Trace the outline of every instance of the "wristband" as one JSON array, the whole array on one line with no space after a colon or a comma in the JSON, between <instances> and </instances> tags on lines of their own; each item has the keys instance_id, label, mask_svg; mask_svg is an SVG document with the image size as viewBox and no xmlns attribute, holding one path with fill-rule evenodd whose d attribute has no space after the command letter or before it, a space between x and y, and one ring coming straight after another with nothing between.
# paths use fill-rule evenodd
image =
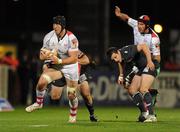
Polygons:
<instances>
[{"instance_id":1,"label":"wristband","mask_svg":"<svg viewBox=\"0 0 180 132\"><path fill-rule=\"evenodd\" d=\"M123 81L123 77L121 76L119 76L118 80L121 81Z\"/></svg>"},{"instance_id":2,"label":"wristband","mask_svg":"<svg viewBox=\"0 0 180 132\"><path fill-rule=\"evenodd\" d=\"M62 59L58 59L58 64L62 64Z\"/></svg>"}]
</instances>

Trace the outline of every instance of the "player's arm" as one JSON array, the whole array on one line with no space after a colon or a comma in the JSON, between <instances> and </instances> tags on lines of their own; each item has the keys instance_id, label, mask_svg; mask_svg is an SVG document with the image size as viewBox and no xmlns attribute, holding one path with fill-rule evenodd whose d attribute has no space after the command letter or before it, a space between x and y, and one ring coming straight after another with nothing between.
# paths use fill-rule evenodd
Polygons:
<instances>
[{"instance_id":1,"label":"player's arm","mask_svg":"<svg viewBox=\"0 0 180 132\"><path fill-rule=\"evenodd\" d=\"M123 71L122 64L120 63L118 63L119 76L118 79L118 84L122 84L121 85L123 84L123 79L124 81L123 76Z\"/></svg>"},{"instance_id":2,"label":"player's arm","mask_svg":"<svg viewBox=\"0 0 180 132\"><path fill-rule=\"evenodd\" d=\"M40 60L44 60L52 58L50 57L54 55L57 56L57 50L56 49L52 50L52 51L45 48L41 48L40 51L40 55L39 56Z\"/></svg>"},{"instance_id":3,"label":"player's arm","mask_svg":"<svg viewBox=\"0 0 180 132\"><path fill-rule=\"evenodd\" d=\"M153 55L153 60L157 60L160 64L161 58L161 56L159 55Z\"/></svg>"},{"instance_id":4,"label":"player's arm","mask_svg":"<svg viewBox=\"0 0 180 132\"><path fill-rule=\"evenodd\" d=\"M143 51L144 55L145 54L147 61L147 67L148 67L152 70L154 70L155 67L152 61L151 54L149 48L146 44L138 44L137 47L138 52Z\"/></svg>"},{"instance_id":5,"label":"player's arm","mask_svg":"<svg viewBox=\"0 0 180 132\"><path fill-rule=\"evenodd\" d=\"M44 60L47 59L47 53L48 55L50 51L46 50L48 49L42 48L41 47L39 56L40 60Z\"/></svg>"},{"instance_id":6,"label":"player's arm","mask_svg":"<svg viewBox=\"0 0 180 132\"><path fill-rule=\"evenodd\" d=\"M117 6L115 6L115 15L120 19L127 22L130 17L126 14L121 12L121 9Z\"/></svg>"},{"instance_id":7,"label":"player's arm","mask_svg":"<svg viewBox=\"0 0 180 132\"><path fill-rule=\"evenodd\" d=\"M78 60L78 50L76 51L69 51L69 55L68 53L69 57L63 59L59 58L56 56L52 56L51 59L53 64L63 64L61 65L73 64L77 62Z\"/></svg>"},{"instance_id":8,"label":"player's arm","mask_svg":"<svg viewBox=\"0 0 180 132\"><path fill-rule=\"evenodd\" d=\"M90 63L90 61L88 57L83 53L81 51L81 53L78 57L78 63L82 65L86 65Z\"/></svg>"},{"instance_id":9,"label":"player's arm","mask_svg":"<svg viewBox=\"0 0 180 132\"><path fill-rule=\"evenodd\" d=\"M157 60L160 64L161 59L160 52L160 41L158 37L153 37L152 40L151 46L153 55L152 59L155 60Z\"/></svg>"}]
</instances>

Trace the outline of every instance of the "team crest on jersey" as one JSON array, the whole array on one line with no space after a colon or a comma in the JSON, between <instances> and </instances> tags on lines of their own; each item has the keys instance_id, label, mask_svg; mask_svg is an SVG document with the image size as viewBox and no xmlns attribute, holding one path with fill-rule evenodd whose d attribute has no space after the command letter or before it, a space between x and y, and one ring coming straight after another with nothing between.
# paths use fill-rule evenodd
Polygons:
<instances>
[{"instance_id":1,"label":"team crest on jersey","mask_svg":"<svg viewBox=\"0 0 180 132\"><path fill-rule=\"evenodd\" d=\"M78 47L78 40L76 38L72 40L72 48L74 49Z\"/></svg>"}]
</instances>

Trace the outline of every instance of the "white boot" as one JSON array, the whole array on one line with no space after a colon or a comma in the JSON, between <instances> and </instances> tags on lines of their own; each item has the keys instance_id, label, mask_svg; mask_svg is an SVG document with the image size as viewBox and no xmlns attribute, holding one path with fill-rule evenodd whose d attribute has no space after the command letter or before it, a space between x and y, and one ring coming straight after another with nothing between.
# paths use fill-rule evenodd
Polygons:
<instances>
[{"instance_id":1,"label":"white boot","mask_svg":"<svg viewBox=\"0 0 180 132\"><path fill-rule=\"evenodd\" d=\"M143 122L157 122L157 119L155 115L148 115L145 121Z\"/></svg>"},{"instance_id":2,"label":"white boot","mask_svg":"<svg viewBox=\"0 0 180 132\"><path fill-rule=\"evenodd\" d=\"M37 109L41 109L43 106L43 104L39 105L38 103L35 103L31 105L27 107L26 106L26 110L25 108L26 112L32 112Z\"/></svg>"}]
</instances>

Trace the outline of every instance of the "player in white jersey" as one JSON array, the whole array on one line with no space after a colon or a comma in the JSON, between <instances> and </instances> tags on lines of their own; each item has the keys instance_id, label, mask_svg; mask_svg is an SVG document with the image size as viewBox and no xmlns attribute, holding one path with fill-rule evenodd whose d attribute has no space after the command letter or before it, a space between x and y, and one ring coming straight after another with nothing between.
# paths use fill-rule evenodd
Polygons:
<instances>
[{"instance_id":1,"label":"player in white jersey","mask_svg":"<svg viewBox=\"0 0 180 132\"><path fill-rule=\"evenodd\" d=\"M53 18L53 30L47 34L44 38L43 42L43 46L41 50L40 58L41 60L45 60L45 62L49 64L49 66L48 71L43 72L42 76L41 76L37 86L37 99L38 99L40 96L42 101L43 99L45 93L45 89L49 83L62 77L61 71L66 79L68 100L69 98L70 111L69 122L72 123L76 122L76 116L78 104L78 99L76 95L76 91L78 84L79 77L78 64L77 62L78 58L78 41L74 34L71 32L66 30L65 25L66 25L65 18L64 16L57 16ZM26 112L31 112L37 108L36 105L32 105L26 108ZM41 107L42 109L42 102L41 100L40 103L37 100L36 103L35 104L38 104L40 109ZM59 72L60 73L59 78L54 79L54 78L57 74L55 73ZM53 69L54 74L48 74L50 69ZM54 51L57 52L57 55L54 54ZM41 85L38 84L40 83Z\"/></svg>"},{"instance_id":2,"label":"player in white jersey","mask_svg":"<svg viewBox=\"0 0 180 132\"><path fill-rule=\"evenodd\" d=\"M137 91L139 89L144 99L144 101L147 105L147 108L149 112L149 116L146 118L145 122L150 122L155 121L157 120L154 115L152 99L152 97L149 91L155 78L159 73L160 69L160 64L159 64L161 59L160 54L160 40L158 36L150 27L150 19L147 15L143 15L138 18L138 20L133 19L126 14L121 12L120 8L117 5L115 8L115 15L120 19L127 22L133 29L134 35L134 43L135 45L143 43L146 43L148 46L151 52L153 61L155 66L155 70L153 71L149 69L146 69L144 70L142 75L140 76L135 75L133 78L131 85L131 87L133 87L134 88L128 91L134 96L135 96L140 93L138 93L134 92ZM139 86L136 84L140 84ZM141 85L140 83L141 81Z\"/></svg>"}]
</instances>

